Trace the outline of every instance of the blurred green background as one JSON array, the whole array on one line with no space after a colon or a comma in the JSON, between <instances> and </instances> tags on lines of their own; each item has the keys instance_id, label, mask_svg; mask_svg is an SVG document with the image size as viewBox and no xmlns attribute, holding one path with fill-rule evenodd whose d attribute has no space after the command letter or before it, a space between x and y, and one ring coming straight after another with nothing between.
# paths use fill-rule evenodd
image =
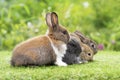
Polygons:
<instances>
[{"instance_id":1,"label":"blurred green background","mask_svg":"<svg viewBox=\"0 0 120 80\"><path fill-rule=\"evenodd\" d=\"M104 50L120 50L120 0L0 0L0 50L12 50L15 45L31 37L43 34L45 34L47 27L46 23L45 22L45 14L48 12L54 11L55 12L58 14L60 23L67 28L69 32L75 32L73 31L78 30L80 31L90 38L96 41L98 44L103 46Z\"/></svg>"}]
</instances>

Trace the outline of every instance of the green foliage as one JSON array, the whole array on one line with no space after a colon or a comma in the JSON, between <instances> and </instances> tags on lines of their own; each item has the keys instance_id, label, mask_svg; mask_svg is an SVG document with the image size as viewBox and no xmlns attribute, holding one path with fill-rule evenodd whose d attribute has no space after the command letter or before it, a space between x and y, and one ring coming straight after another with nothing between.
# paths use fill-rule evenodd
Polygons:
<instances>
[{"instance_id":1,"label":"green foliage","mask_svg":"<svg viewBox=\"0 0 120 80\"><path fill-rule=\"evenodd\" d=\"M45 34L47 27L46 23L45 22L45 14L48 12L53 11L57 12L57 13L59 16L60 23L66 27L69 31L70 32L74 32L75 30L79 30L86 35L94 40L99 44L104 44L105 48L106 49L115 50L119 50L120 40L119 34L120 36L120 14L119 16L120 10L120 4L119 6L120 1L118 0L93 0L47 0L4 0L0 0L0 46L0 50L7 49L11 50L14 46L20 42L25 40L31 37L43 34Z\"/></svg>"},{"instance_id":2,"label":"green foliage","mask_svg":"<svg viewBox=\"0 0 120 80\"><path fill-rule=\"evenodd\" d=\"M14 67L10 66L10 64L11 52L5 51L1 51L3 52L0 52L2 55L0 55L0 80L120 80L120 74L119 76L120 70L120 56L119 54L120 52L106 51L98 52L98 54L96 54L94 58L94 62L86 63L87 64L70 65L66 67L51 66L47 66L31 67Z\"/></svg>"}]
</instances>

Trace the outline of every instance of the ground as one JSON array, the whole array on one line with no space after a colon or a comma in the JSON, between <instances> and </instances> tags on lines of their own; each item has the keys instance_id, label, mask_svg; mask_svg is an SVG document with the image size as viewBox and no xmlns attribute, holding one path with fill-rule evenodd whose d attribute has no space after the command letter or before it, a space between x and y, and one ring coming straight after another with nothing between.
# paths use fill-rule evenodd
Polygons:
<instances>
[{"instance_id":1,"label":"ground","mask_svg":"<svg viewBox=\"0 0 120 80\"><path fill-rule=\"evenodd\" d=\"M32 67L11 67L10 65L11 51L0 51L0 80L120 80L120 52L112 51L99 51L94 57L94 61L89 63L76 65L70 65L66 67L50 66Z\"/></svg>"}]
</instances>

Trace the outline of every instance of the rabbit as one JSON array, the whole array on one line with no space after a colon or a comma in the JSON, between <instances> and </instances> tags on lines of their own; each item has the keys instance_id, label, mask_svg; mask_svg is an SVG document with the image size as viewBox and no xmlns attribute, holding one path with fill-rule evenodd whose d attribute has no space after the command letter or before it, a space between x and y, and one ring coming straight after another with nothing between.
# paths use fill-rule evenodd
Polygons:
<instances>
[{"instance_id":1,"label":"rabbit","mask_svg":"<svg viewBox=\"0 0 120 80\"><path fill-rule=\"evenodd\" d=\"M92 49L86 44L82 43L79 37L79 36L74 33L72 33L71 32L70 37L71 38L67 45L67 48L66 53L63 58L63 61L68 64L71 65L69 64L74 64L85 63L89 61L92 61L93 59L93 54L94 54Z\"/></svg>"},{"instance_id":2,"label":"rabbit","mask_svg":"<svg viewBox=\"0 0 120 80\"><path fill-rule=\"evenodd\" d=\"M93 51L87 44L82 43L81 45L82 49L82 52L80 54L80 62L78 63L86 63L90 61L93 61L94 52Z\"/></svg>"},{"instance_id":3,"label":"rabbit","mask_svg":"<svg viewBox=\"0 0 120 80\"><path fill-rule=\"evenodd\" d=\"M96 42L86 37L79 31L75 31L74 33L79 36L79 37L82 43L83 42L85 44L86 44L93 50L94 56L98 51L98 50Z\"/></svg>"},{"instance_id":4,"label":"rabbit","mask_svg":"<svg viewBox=\"0 0 120 80\"><path fill-rule=\"evenodd\" d=\"M67 64L66 63L62 61L62 58L66 52L67 48L67 44L69 41L70 37L68 32L64 27L60 26L58 20L58 15L54 12L50 12L52 13L47 13L46 16L46 22L48 26L48 30L46 34L47 35L38 36L27 40L19 44L14 48L11 59L11 65L14 66L38 66L50 64L54 64L58 66L67 66Z\"/></svg>"},{"instance_id":5,"label":"rabbit","mask_svg":"<svg viewBox=\"0 0 120 80\"><path fill-rule=\"evenodd\" d=\"M70 65L71 64L78 64L80 60L80 54L82 51L80 45L78 41L74 39L70 39L70 40L67 45L67 48L66 53L63 58L62 60L66 63Z\"/></svg>"}]
</instances>

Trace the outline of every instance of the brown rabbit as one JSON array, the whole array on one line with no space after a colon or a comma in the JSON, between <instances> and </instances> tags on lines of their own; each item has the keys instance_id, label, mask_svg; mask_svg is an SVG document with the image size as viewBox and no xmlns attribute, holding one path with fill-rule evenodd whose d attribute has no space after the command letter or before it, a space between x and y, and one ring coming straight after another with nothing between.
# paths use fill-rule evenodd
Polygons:
<instances>
[{"instance_id":1,"label":"brown rabbit","mask_svg":"<svg viewBox=\"0 0 120 80\"><path fill-rule=\"evenodd\" d=\"M98 53L96 52L98 51L96 42L86 37L79 31L75 31L74 33L79 36L80 39L82 43L86 44L92 49L94 54Z\"/></svg>"},{"instance_id":2,"label":"brown rabbit","mask_svg":"<svg viewBox=\"0 0 120 80\"><path fill-rule=\"evenodd\" d=\"M62 61L62 57L63 57L67 48L66 45L68 42L70 37L67 30L59 25L58 21L58 17L56 13L54 12L50 12L52 13L47 13L46 16L46 22L48 26L49 29L48 30L47 34L43 36L33 37L35 38L29 39L19 44L14 48L11 60L11 65L14 66L23 66L38 65L38 66L42 65L51 64L55 64L59 66L67 66L67 64Z\"/></svg>"},{"instance_id":3,"label":"brown rabbit","mask_svg":"<svg viewBox=\"0 0 120 80\"><path fill-rule=\"evenodd\" d=\"M90 61L94 60L93 59L94 53L92 49L87 45L82 43L81 45L82 49L82 52L80 54L80 63L84 63Z\"/></svg>"}]
</instances>

